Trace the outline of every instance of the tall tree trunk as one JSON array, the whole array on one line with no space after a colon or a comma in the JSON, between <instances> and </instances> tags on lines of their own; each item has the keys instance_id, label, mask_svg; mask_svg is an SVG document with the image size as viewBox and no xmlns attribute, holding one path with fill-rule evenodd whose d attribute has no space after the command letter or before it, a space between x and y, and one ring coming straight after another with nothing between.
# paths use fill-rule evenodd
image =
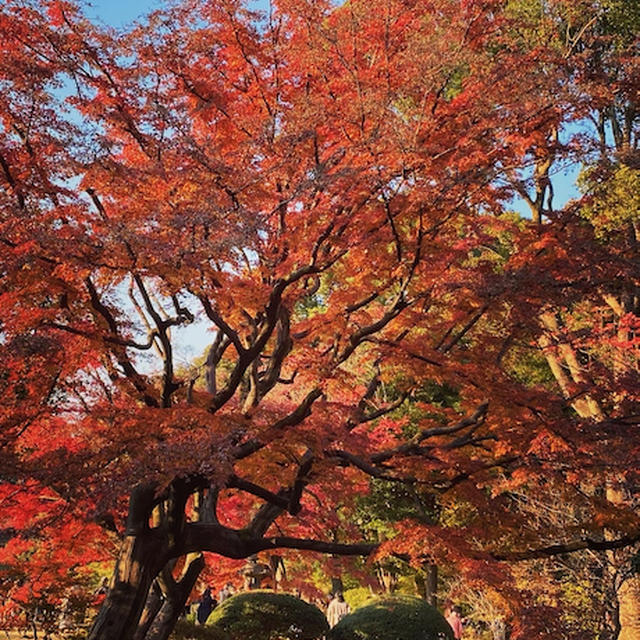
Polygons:
<instances>
[{"instance_id":1,"label":"tall tree trunk","mask_svg":"<svg viewBox=\"0 0 640 640\"><path fill-rule=\"evenodd\" d=\"M129 535L124 540L107 597L96 619L88 636L88 640L132 640L137 628L146 602L149 589L154 579L166 562L166 550L161 538L151 531L145 533Z\"/></svg>"},{"instance_id":2,"label":"tall tree trunk","mask_svg":"<svg viewBox=\"0 0 640 640\"><path fill-rule=\"evenodd\" d=\"M175 581L169 572L157 579L164 597L161 607L146 635L144 640L167 640L178 620L205 564L202 554L189 554L185 560L185 566L179 579Z\"/></svg>"},{"instance_id":3,"label":"tall tree trunk","mask_svg":"<svg viewBox=\"0 0 640 640\"><path fill-rule=\"evenodd\" d=\"M134 636L134 640L143 640L159 612L162 606L164 600L161 589L156 579L153 583L149 591L144 609Z\"/></svg>"},{"instance_id":4,"label":"tall tree trunk","mask_svg":"<svg viewBox=\"0 0 640 640\"><path fill-rule=\"evenodd\" d=\"M582 384L587 382L572 345L561 338L562 333L557 319L553 313L542 313L540 321L549 334L540 335L540 343L549 366L565 397L570 397L569 383ZM640 577L634 576L628 577L623 568L621 584L615 585L614 592L616 597L620 632L617 640L640 640ZM580 417L599 421L606 417L596 399L589 394L584 394L579 398L571 400L572 407ZM605 495L608 502L615 505L629 504L624 488L620 483L611 480L606 483ZM609 573L613 577L628 560L628 553L611 551L607 555L610 564ZM612 296L606 296L606 302L618 316L631 311L624 299L620 301ZM624 372L624 363L620 362L621 371L613 371L616 376ZM556 350L552 349L552 336L557 339ZM612 538L611 532L604 530L604 538ZM627 335L620 335L625 339Z\"/></svg>"},{"instance_id":5,"label":"tall tree trunk","mask_svg":"<svg viewBox=\"0 0 640 640\"><path fill-rule=\"evenodd\" d=\"M426 590L425 599L431 606L436 607L437 605L437 593L438 571L438 566L434 564L430 564L426 567L425 584Z\"/></svg>"},{"instance_id":6,"label":"tall tree trunk","mask_svg":"<svg viewBox=\"0 0 640 640\"><path fill-rule=\"evenodd\" d=\"M158 528L150 529L149 522L155 499L155 486L140 484L133 488L130 496L125 535L106 598L93 624L88 636L88 640L132 640L138 626L147 598L151 584L168 560L169 540L165 532Z\"/></svg>"},{"instance_id":7,"label":"tall tree trunk","mask_svg":"<svg viewBox=\"0 0 640 640\"><path fill-rule=\"evenodd\" d=\"M432 606L437 606L437 586L438 570L437 565L429 563L425 563L420 571L415 574L414 581L419 596Z\"/></svg>"},{"instance_id":8,"label":"tall tree trunk","mask_svg":"<svg viewBox=\"0 0 640 640\"><path fill-rule=\"evenodd\" d=\"M617 640L640 640L640 575L637 575L624 579L617 592L619 611L620 633Z\"/></svg>"},{"instance_id":9,"label":"tall tree trunk","mask_svg":"<svg viewBox=\"0 0 640 640\"><path fill-rule=\"evenodd\" d=\"M343 585L341 577L337 576L331 576L331 593L334 594L343 592Z\"/></svg>"}]
</instances>

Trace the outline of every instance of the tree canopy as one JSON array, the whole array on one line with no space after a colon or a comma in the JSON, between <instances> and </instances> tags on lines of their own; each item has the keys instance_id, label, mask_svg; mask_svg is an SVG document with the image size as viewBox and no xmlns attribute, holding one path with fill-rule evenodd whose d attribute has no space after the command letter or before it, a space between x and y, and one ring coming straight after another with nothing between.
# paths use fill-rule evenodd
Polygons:
<instances>
[{"instance_id":1,"label":"tree canopy","mask_svg":"<svg viewBox=\"0 0 640 640\"><path fill-rule=\"evenodd\" d=\"M6 0L0 11L0 271L2 428L0 436L0 502L6 543L0 549L5 607L23 606L79 583L91 562L112 562L112 585L88 638L128 640L137 635L155 589L188 593L203 551L234 559L286 549L454 565L471 584L491 584L521 608L522 633L547 633L509 568L512 562L592 549L625 566L640 534L637 511L638 411L638 206L631 188L638 183L638 2L443 0L274 1L264 14L237 0L188 0L157 11L122 33L92 24L73 1ZM366 538L355 517L374 480L414 497L418 516L401 509L377 539ZM555 169L582 163L584 197L559 205L553 190ZM618 585L633 608L639 587L627 573ZM535 505L567 504L566 517L546 518ZM527 214L514 213L514 199L527 208Z\"/></svg>"}]
</instances>

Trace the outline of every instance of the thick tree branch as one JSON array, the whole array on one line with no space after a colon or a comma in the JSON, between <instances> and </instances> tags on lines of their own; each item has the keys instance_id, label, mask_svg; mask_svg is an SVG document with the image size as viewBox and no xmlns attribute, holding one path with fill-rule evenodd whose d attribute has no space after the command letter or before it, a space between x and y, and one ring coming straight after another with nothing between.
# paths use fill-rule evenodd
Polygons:
<instances>
[{"instance_id":1,"label":"thick tree branch","mask_svg":"<svg viewBox=\"0 0 640 640\"><path fill-rule=\"evenodd\" d=\"M354 454L340 449L330 449L325 452L327 456L337 458L343 462L344 466L351 465L359 469L369 476L392 482L398 482L408 484L416 483L416 478L409 476L407 477L392 475L386 470L376 466Z\"/></svg>"},{"instance_id":2,"label":"thick tree branch","mask_svg":"<svg viewBox=\"0 0 640 640\"><path fill-rule=\"evenodd\" d=\"M154 306L150 295L142 278L139 274L134 274L134 279L144 301L145 307L152 319L157 329L158 337L162 346L162 355L164 363L163 389L162 392L162 406L167 407L171 406L171 398L173 393L178 387L174 380L173 361L173 354L172 345L167 330L172 324L180 323L179 318L173 322L162 318Z\"/></svg>"},{"instance_id":3,"label":"thick tree branch","mask_svg":"<svg viewBox=\"0 0 640 640\"><path fill-rule=\"evenodd\" d=\"M116 345L113 352L125 375L133 384L136 389L142 396L145 403L149 406L156 407L160 404L154 392L150 386L138 372L133 365L123 346ZM97 314L102 317L114 337L120 339L117 323L113 315L107 306L103 304L97 291L91 279L86 277L85 283L89 292L92 307Z\"/></svg>"},{"instance_id":4,"label":"thick tree branch","mask_svg":"<svg viewBox=\"0 0 640 640\"><path fill-rule=\"evenodd\" d=\"M200 301L204 309L207 316L228 339L235 348L239 356L247 352L241 341L238 333L230 327L218 312L213 307L213 306L206 296L199 296Z\"/></svg>"},{"instance_id":5,"label":"thick tree branch","mask_svg":"<svg viewBox=\"0 0 640 640\"><path fill-rule=\"evenodd\" d=\"M153 331L149 336L147 343L139 343L132 340L128 340L114 336L102 335L98 335L89 331L79 329L68 325L64 325L59 323L52 322L43 324L43 326L52 328L76 335L88 338L101 340L108 343L139 350L149 350L154 344L154 340L157 334Z\"/></svg>"},{"instance_id":6,"label":"thick tree branch","mask_svg":"<svg viewBox=\"0 0 640 640\"><path fill-rule=\"evenodd\" d=\"M173 557L199 551L207 551L220 554L230 558L241 559L262 551L283 548L295 549L340 555L356 555L367 556L379 546L373 543L363 543L347 544L310 539L304 539L284 536L264 537L252 538L247 530L233 530L217 524L186 523L183 536L172 550Z\"/></svg>"},{"instance_id":7,"label":"thick tree branch","mask_svg":"<svg viewBox=\"0 0 640 640\"><path fill-rule=\"evenodd\" d=\"M466 428L479 426L484 421L488 408L488 402L485 402L475 409L474 413L451 425L426 429L418 433L408 442L388 450L380 452L371 456L372 463L378 463L383 462L397 455L404 455L413 451L425 440L432 437L456 433Z\"/></svg>"},{"instance_id":8,"label":"thick tree branch","mask_svg":"<svg viewBox=\"0 0 640 640\"><path fill-rule=\"evenodd\" d=\"M355 331L349 338L349 343L338 356L338 361L342 362L346 361L360 344L367 338L379 332L385 327L405 309L409 306L405 299L403 290L396 297L389 309L376 321Z\"/></svg>"},{"instance_id":9,"label":"thick tree branch","mask_svg":"<svg viewBox=\"0 0 640 640\"><path fill-rule=\"evenodd\" d=\"M352 544L331 542L312 539L303 539L292 537L278 536L261 539L250 543L255 553L259 551L272 549L283 548L312 551L325 554L330 554L346 556L368 556L380 545L376 543L354 543Z\"/></svg>"},{"instance_id":10,"label":"thick tree branch","mask_svg":"<svg viewBox=\"0 0 640 640\"><path fill-rule=\"evenodd\" d=\"M597 540L586 538L566 543L559 543L536 549L532 549L500 553L492 553L492 557L497 560L506 561L520 561L552 557L559 555L573 553L584 550L605 551L619 549L631 546L640 542L640 531L612 540Z\"/></svg>"},{"instance_id":11,"label":"thick tree branch","mask_svg":"<svg viewBox=\"0 0 640 640\"><path fill-rule=\"evenodd\" d=\"M267 502L287 511L289 504L289 500L286 492L280 492L276 494L252 482L232 474L225 485L229 488L235 488L256 496Z\"/></svg>"},{"instance_id":12,"label":"thick tree branch","mask_svg":"<svg viewBox=\"0 0 640 640\"><path fill-rule=\"evenodd\" d=\"M277 422L267 431L274 436L279 432L291 427L296 426L311 414L311 409L314 402L324 394L320 389L316 388L311 390L295 410ZM253 439L239 445L236 449L233 455L235 459L240 460L249 456L266 446L268 443L258 439Z\"/></svg>"},{"instance_id":13,"label":"thick tree branch","mask_svg":"<svg viewBox=\"0 0 640 640\"><path fill-rule=\"evenodd\" d=\"M297 515L301 509L301 504L300 502L304 488L308 481L308 477L312 467L314 459L312 450L307 450L303 456L299 464L299 468L293 484L289 492L289 503L287 509L291 515Z\"/></svg>"},{"instance_id":14,"label":"thick tree branch","mask_svg":"<svg viewBox=\"0 0 640 640\"><path fill-rule=\"evenodd\" d=\"M246 529L254 538L258 538L262 537L277 518L286 511L286 507L277 505L271 502L262 505L249 524ZM288 491L283 489L279 492L278 496L285 499L288 506Z\"/></svg>"},{"instance_id":15,"label":"thick tree branch","mask_svg":"<svg viewBox=\"0 0 640 640\"><path fill-rule=\"evenodd\" d=\"M286 309L281 308L276 337L276 344L272 354L269 358L267 369L261 375L261 379L258 385L258 400L262 397L277 384L285 357L290 351L293 345L290 335L290 329L289 314Z\"/></svg>"}]
</instances>

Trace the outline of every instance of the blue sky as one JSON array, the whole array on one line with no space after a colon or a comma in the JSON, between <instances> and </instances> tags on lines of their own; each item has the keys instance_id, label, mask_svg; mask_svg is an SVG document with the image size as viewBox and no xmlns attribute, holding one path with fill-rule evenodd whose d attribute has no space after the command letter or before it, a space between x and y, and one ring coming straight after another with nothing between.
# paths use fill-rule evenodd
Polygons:
<instances>
[{"instance_id":1,"label":"blue sky","mask_svg":"<svg viewBox=\"0 0 640 640\"><path fill-rule=\"evenodd\" d=\"M164 4L163 0L87 0L86 7L86 14L93 19L115 27L122 27L143 16L147 13L159 8ZM265 9L268 5L268 0L254 0L249 4L256 9Z\"/></svg>"},{"instance_id":2,"label":"blue sky","mask_svg":"<svg viewBox=\"0 0 640 640\"><path fill-rule=\"evenodd\" d=\"M90 0L87 4L86 14L91 18L116 27L124 26L142 15L160 7L162 3L161 0Z\"/></svg>"}]
</instances>

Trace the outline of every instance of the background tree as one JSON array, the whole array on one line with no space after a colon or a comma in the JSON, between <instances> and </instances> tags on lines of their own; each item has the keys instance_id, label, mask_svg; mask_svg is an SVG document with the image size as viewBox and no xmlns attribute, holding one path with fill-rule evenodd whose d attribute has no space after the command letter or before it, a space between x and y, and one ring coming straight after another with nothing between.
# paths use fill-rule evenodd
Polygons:
<instances>
[{"instance_id":1,"label":"background tree","mask_svg":"<svg viewBox=\"0 0 640 640\"><path fill-rule=\"evenodd\" d=\"M626 422L634 411L630 408L634 401L628 393L637 373L637 364L631 344L637 311L635 304L635 275L627 269L635 246L635 204L631 195L637 172L636 162L638 125L637 80L638 63L635 45L639 26L640 6L637 2L612 1L571 3L538 3L539 14L532 16L529 38L534 40L550 33L564 34L564 38L558 38L558 47L565 59L572 113L564 144L556 144L549 153L535 152L534 183L528 189L521 182L519 189L531 207L533 215L553 215L553 170L568 157L576 157L585 167L580 181L586 197L577 206L578 214L590 221L601 246L606 246L612 259L622 259L616 272L604 278L587 294L555 307L549 304L540 319L544 332L539 339L552 372L566 397L571 398L573 408L581 417L601 421L606 418ZM610 615L622 628L620 637L632 637L636 634L640 600L631 562L633 552L609 553L609 602L619 604L623 614L619 623L616 605ZM601 486L593 485L587 490L598 492L613 504L637 508L637 478L625 469L609 464L609 472ZM533 3L512 3L515 12L530 10ZM548 135L558 143L557 128ZM623 396L631 403L624 407ZM549 205L544 209L545 197Z\"/></svg>"}]
</instances>

